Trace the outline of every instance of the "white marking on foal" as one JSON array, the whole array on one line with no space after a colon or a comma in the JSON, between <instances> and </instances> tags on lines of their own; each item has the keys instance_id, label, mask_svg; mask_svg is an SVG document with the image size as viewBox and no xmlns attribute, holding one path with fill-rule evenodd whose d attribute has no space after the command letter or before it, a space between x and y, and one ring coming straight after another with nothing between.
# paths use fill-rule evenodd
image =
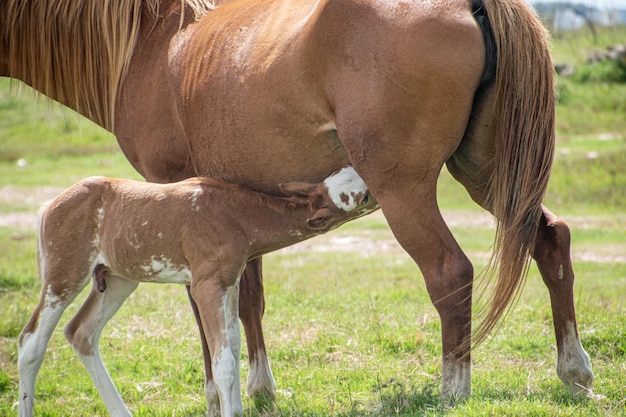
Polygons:
<instances>
[{"instance_id":1,"label":"white marking on foal","mask_svg":"<svg viewBox=\"0 0 626 417\"><path fill-rule=\"evenodd\" d=\"M62 300L58 295L52 292L52 285L49 285L46 292L46 295L44 307L46 309L50 308L51 309L55 309L56 307ZM65 293L69 292L69 289L65 289L64 292Z\"/></svg>"},{"instance_id":2,"label":"white marking on foal","mask_svg":"<svg viewBox=\"0 0 626 417\"><path fill-rule=\"evenodd\" d=\"M105 208L101 207L97 210L98 222L98 227L100 227L104 218L104 209Z\"/></svg>"},{"instance_id":3,"label":"white marking on foal","mask_svg":"<svg viewBox=\"0 0 626 417\"><path fill-rule=\"evenodd\" d=\"M241 337L238 317L239 293L239 282L240 278L238 278L236 283L228 288L223 296L221 309L223 314L224 326L221 331L224 338L224 342L217 354L214 358L212 366L213 374L216 386L220 395L220 407L223 415L243 415L243 404L241 398L241 392L239 380L239 368Z\"/></svg>"},{"instance_id":4,"label":"white marking on foal","mask_svg":"<svg viewBox=\"0 0 626 417\"><path fill-rule=\"evenodd\" d=\"M230 391L235 381L235 377L236 363L231 349L226 347L222 347L215 357L212 372L213 372L213 376L218 386L218 392L221 389L226 391L221 391L222 395L230 397L225 401L229 401L231 396Z\"/></svg>"},{"instance_id":5,"label":"white marking on foal","mask_svg":"<svg viewBox=\"0 0 626 417\"><path fill-rule=\"evenodd\" d=\"M290 236L297 237L299 238L303 236L303 233L299 230L290 230L289 233Z\"/></svg>"},{"instance_id":6,"label":"white marking on foal","mask_svg":"<svg viewBox=\"0 0 626 417\"><path fill-rule=\"evenodd\" d=\"M186 265L175 264L169 259L162 255L158 257L152 256L147 264L141 265L141 269L147 274L148 274L152 282L171 283L190 285L191 281L191 273L189 269Z\"/></svg>"},{"instance_id":7,"label":"white marking on foal","mask_svg":"<svg viewBox=\"0 0 626 417\"><path fill-rule=\"evenodd\" d=\"M108 411L111 416L128 417L132 417L132 415L125 405L101 360L100 354L83 355L77 351L77 354L83 365L91 377Z\"/></svg>"},{"instance_id":8,"label":"white marking on foal","mask_svg":"<svg viewBox=\"0 0 626 417\"><path fill-rule=\"evenodd\" d=\"M56 326L65 307L62 302L61 298L51 292L51 286L47 287L44 305L40 312L37 324L32 333L24 333L18 346L18 366L20 378L19 385L19 397L20 415L32 415L34 400L34 389L35 379L43 360L50 336Z\"/></svg>"},{"instance_id":9,"label":"white marking on foal","mask_svg":"<svg viewBox=\"0 0 626 417\"><path fill-rule=\"evenodd\" d=\"M328 194L337 207L347 212L351 211L359 207L360 203L357 198L365 195L369 190L361 178L356 172L353 167L349 166L344 168L327 178L324 183L328 189Z\"/></svg>"},{"instance_id":10,"label":"white marking on foal","mask_svg":"<svg viewBox=\"0 0 626 417\"><path fill-rule=\"evenodd\" d=\"M134 233L132 237L132 239L128 239L128 243L133 249L138 250L141 248L141 241L136 233Z\"/></svg>"},{"instance_id":11,"label":"white marking on foal","mask_svg":"<svg viewBox=\"0 0 626 417\"><path fill-rule=\"evenodd\" d=\"M563 266L564 265L560 264L558 270L558 279L561 280L564 278L564 273Z\"/></svg>"}]
</instances>

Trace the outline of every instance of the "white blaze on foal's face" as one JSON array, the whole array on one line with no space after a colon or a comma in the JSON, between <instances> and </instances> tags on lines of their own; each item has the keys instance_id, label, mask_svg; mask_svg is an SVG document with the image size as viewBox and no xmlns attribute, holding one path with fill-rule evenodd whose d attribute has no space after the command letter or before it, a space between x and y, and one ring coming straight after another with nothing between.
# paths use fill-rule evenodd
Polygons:
<instances>
[{"instance_id":1,"label":"white blaze on foal's face","mask_svg":"<svg viewBox=\"0 0 626 417\"><path fill-rule=\"evenodd\" d=\"M324 183L328 189L329 196L337 207L347 212L354 210L363 203L363 199L367 194L368 188L352 166L343 168L327 178Z\"/></svg>"}]
</instances>

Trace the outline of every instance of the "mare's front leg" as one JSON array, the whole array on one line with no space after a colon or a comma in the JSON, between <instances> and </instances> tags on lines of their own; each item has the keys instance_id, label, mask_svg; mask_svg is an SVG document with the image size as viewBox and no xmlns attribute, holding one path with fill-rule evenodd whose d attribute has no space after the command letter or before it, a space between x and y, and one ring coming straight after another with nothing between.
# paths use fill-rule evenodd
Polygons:
<instances>
[{"instance_id":1,"label":"mare's front leg","mask_svg":"<svg viewBox=\"0 0 626 417\"><path fill-rule=\"evenodd\" d=\"M558 354L557 365L557 373L562 382L571 390L573 394L592 395L591 387L593 376L589 357L580 342L577 327L574 300L574 275L570 253L570 231L568 225L542 206L543 213L539 226L533 256L537 264L544 282L549 290L551 302Z\"/></svg>"},{"instance_id":2,"label":"mare's front leg","mask_svg":"<svg viewBox=\"0 0 626 417\"><path fill-rule=\"evenodd\" d=\"M208 404L208 415L226 417L243 415L243 405L241 395L239 372L240 350L240 338L238 308L239 304L239 280L219 279L214 271L202 273L196 270L192 270L193 280L190 290L190 294L197 306L197 311L200 319L211 360L212 380L219 402L219 409L213 401Z\"/></svg>"}]
</instances>

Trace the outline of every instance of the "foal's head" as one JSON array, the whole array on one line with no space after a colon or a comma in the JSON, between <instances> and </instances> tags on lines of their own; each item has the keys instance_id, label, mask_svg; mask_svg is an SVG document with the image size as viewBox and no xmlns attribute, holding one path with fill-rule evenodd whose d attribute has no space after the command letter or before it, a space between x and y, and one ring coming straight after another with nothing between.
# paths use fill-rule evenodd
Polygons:
<instances>
[{"instance_id":1,"label":"foal's head","mask_svg":"<svg viewBox=\"0 0 626 417\"><path fill-rule=\"evenodd\" d=\"M281 191L291 199L296 204L308 206L313 214L307 221L307 226L313 230L329 230L347 221L367 214L377 209L379 205L370 194L365 183L351 166L346 166L333 173L321 183L288 182L279 185Z\"/></svg>"}]
</instances>

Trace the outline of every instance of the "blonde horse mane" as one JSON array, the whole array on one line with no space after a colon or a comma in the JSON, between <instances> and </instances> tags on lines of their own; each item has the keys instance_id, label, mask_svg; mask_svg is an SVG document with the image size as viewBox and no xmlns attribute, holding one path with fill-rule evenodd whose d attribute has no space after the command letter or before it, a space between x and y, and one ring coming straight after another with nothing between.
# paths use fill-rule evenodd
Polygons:
<instances>
[{"instance_id":1,"label":"blonde horse mane","mask_svg":"<svg viewBox=\"0 0 626 417\"><path fill-rule=\"evenodd\" d=\"M8 40L9 54L9 76L17 78L48 96L80 112L108 130L113 131L115 101L122 81L125 75L137 41L141 23L142 11L146 8L150 16L157 16L161 0L75 0L71 1L57 0L4 0L4 37ZM180 0L182 12L188 5L197 19L214 7L211 0Z\"/></svg>"}]
</instances>

